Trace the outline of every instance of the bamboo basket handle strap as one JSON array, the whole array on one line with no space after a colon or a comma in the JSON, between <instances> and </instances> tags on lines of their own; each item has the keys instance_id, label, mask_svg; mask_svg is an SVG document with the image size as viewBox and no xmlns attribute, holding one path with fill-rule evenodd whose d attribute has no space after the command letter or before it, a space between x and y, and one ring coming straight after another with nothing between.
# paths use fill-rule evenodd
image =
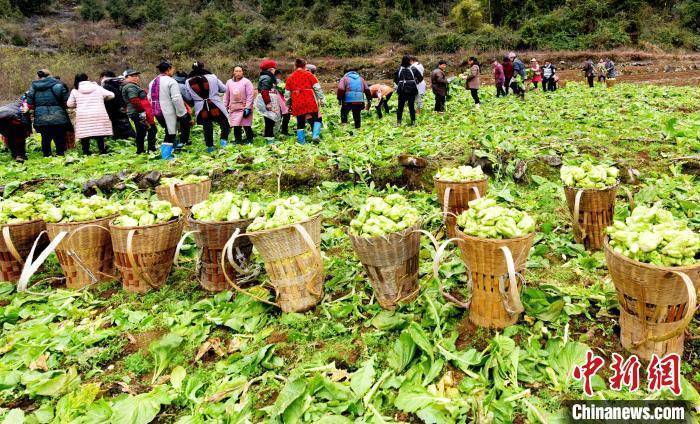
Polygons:
<instances>
[{"instance_id":1,"label":"bamboo basket handle strap","mask_svg":"<svg viewBox=\"0 0 700 424\"><path fill-rule=\"evenodd\" d=\"M322 287L318 288L310 286L310 284L314 281L317 274L323 267L323 262L320 253L315 244L313 240L307 231L302 225L298 224L294 224L294 228L298 231L305 243L312 253L316 262L318 266L316 271L313 276L307 283L307 290L314 295L320 297L322 294ZM321 281L321 286L323 285L323 281Z\"/></svg>"},{"instance_id":2,"label":"bamboo basket handle strap","mask_svg":"<svg viewBox=\"0 0 700 424\"><path fill-rule=\"evenodd\" d=\"M26 291L29 280L43 263L46 259L55 249L58 245L69 232L63 231L59 232L54 239L49 244L39 255L35 260L33 257L39 241L44 234L47 234L46 231L41 231L35 240L25 263L22 269L17 285L17 291Z\"/></svg>"},{"instance_id":3,"label":"bamboo basket handle strap","mask_svg":"<svg viewBox=\"0 0 700 424\"><path fill-rule=\"evenodd\" d=\"M242 276L246 276L246 278L250 278L256 275L256 271L248 269L243 269L239 264L234 257L233 253L234 247L241 257L242 255L239 248L235 246L235 240L243 235L240 228L236 228L232 234L230 238L230 245L222 251L222 256L226 255L230 264L238 274Z\"/></svg>"},{"instance_id":4,"label":"bamboo basket handle strap","mask_svg":"<svg viewBox=\"0 0 700 424\"><path fill-rule=\"evenodd\" d=\"M108 228L104 226L97 224L84 224L86 225L82 225L70 232L66 239L65 238L65 243L68 244L74 235L83 230L87 228L98 228L104 230L108 233L110 232Z\"/></svg>"},{"instance_id":5,"label":"bamboo basket handle strap","mask_svg":"<svg viewBox=\"0 0 700 424\"><path fill-rule=\"evenodd\" d=\"M620 188L624 191L629 203L630 210L634 210L635 206L634 200L633 196L631 192L628 188L624 186L620 186Z\"/></svg>"},{"instance_id":6,"label":"bamboo basket handle strap","mask_svg":"<svg viewBox=\"0 0 700 424\"><path fill-rule=\"evenodd\" d=\"M133 271L134 275L137 279L146 283L153 288L157 288L150 277L147 272L142 270L137 263L137 262L133 253L133 238L137 230L135 229L130 229L127 235L126 250L127 258L130 264Z\"/></svg>"},{"instance_id":7,"label":"bamboo basket handle strap","mask_svg":"<svg viewBox=\"0 0 700 424\"><path fill-rule=\"evenodd\" d=\"M184 242L188 237L194 235L192 234L199 233L198 229L191 231L186 231L182 236L178 242L177 246L176 247L174 258L174 262L173 262L175 266L179 266L179 260L180 252L184 244Z\"/></svg>"},{"instance_id":8,"label":"bamboo basket handle strap","mask_svg":"<svg viewBox=\"0 0 700 424\"><path fill-rule=\"evenodd\" d=\"M260 297L237 285L235 281L229 277L225 264L226 256L226 252L232 247L236 237L240 231L240 229L236 229L231 237L226 243L220 257L220 266L225 279L229 285L237 291L257 301L273 306L280 308L280 305L276 303Z\"/></svg>"},{"instance_id":9,"label":"bamboo basket handle strap","mask_svg":"<svg viewBox=\"0 0 700 424\"><path fill-rule=\"evenodd\" d=\"M586 234L584 228L580 226L579 222L580 212L580 206L581 198L584 190L578 190L576 193L574 203L574 207L572 219L575 232L579 232L581 234L581 238L585 238Z\"/></svg>"},{"instance_id":10,"label":"bamboo basket handle strap","mask_svg":"<svg viewBox=\"0 0 700 424\"><path fill-rule=\"evenodd\" d=\"M181 208L179 199L177 195L176 189L176 185L173 183L168 186L168 189L173 205Z\"/></svg>"},{"instance_id":11,"label":"bamboo basket handle strap","mask_svg":"<svg viewBox=\"0 0 700 424\"><path fill-rule=\"evenodd\" d=\"M443 224L446 222L448 213L449 213L449 200L451 191L451 187L447 187L445 190L443 197Z\"/></svg>"},{"instance_id":12,"label":"bamboo basket handle strap","mask_svg":"<svg viewBox=\"0 0 700 424\"><path fill-rule=\"evenodd\" d=\"M470 298L465 302L460 301L450 294L445 291L439 275L439 269L442 257L448 245L452 242L457 242L462 239L457 238L453 238L447 240L437 248L433 264L433 275L438 284L440 292L447 301L453 303L459 307L466 309L468 309L471 302L471 298L472 276L468 264L464 263L467 269L468 281L468 285L470 289Z\"/></svg>"},{"instance_id":13,"label":"bamboo basket handle strap","mask_svg":"<svg viewBox=\"0 0 700 424\"><path fill-rule=\"evenodd\" d=\"M481 198L481 195L479 190L477 186L475 185L471 186L471 188L473 191L477 199Z\"/></svg>"},{"instance_id":14,"label":"bamboo basket handle strap","mask_svg":"<svg viewBox=\"0 0 700 424\"><path fill-rule=\"evenodd\" d=\"M688 275L680 271L670 271L680 277L686 288L688 296L688 302L686 305L684 316L673 329L664 334L654 337L649 330L645 338L638 342L633 342L636 344L641 344L646 341L657 342L663 342L679 335L683 333L693 319L697 306L697 294L693 283Z\"/></svg>"},{"instance_id":15,"label":"bamboo basket handle strap","mask_svg":"<svg viewBox=\"0 0 700 424\"><path fill-rule=\"evenodd\" d=\"M2 230L2 234L3 240L14 259L18 261L22 265L24 265L24 260L16 249L12 240L10 232L10 226L3 226Z\"/></svg>"},{"instance_id":16,"label":"bamboo basket handle strap","mask_svg":"<svg viewBox=\"0 0 700 424\"><path fill-rule=\"evenodd\" d=\"M499 247L502 251L505 259L508 272L509 284L509 289L507 294L505 290L505 278L499 278L499 290L501 294L503 304L507 312L511 315L516 315L523 312L524 308L520 299L520 294L517 285L517 278L513 258L510 249L506 246Z\"/></svg>"},{"instance_id":17,"label":"bamboo basket handle strap","mask_svg":"<svg viewBox=\"0 0 700 424\"><path fill-rule=\"evenodd\" d=\"M85 272L93 283L96 283L98 280L94 273L84 263L78 254L72 248L68 248L66 252L74 261L76 265L81 268L83 272ZM104 230L109 234L109 229L101 225L97 224L86 224L80 226L69 233L69 234L65 240L65 243L70 246L70 241L74 235L83 230L89 228L98 228ZM117 278L114 276L96 271L101 274L107 276L111 278Z\"/></svg>"}]
</instances>

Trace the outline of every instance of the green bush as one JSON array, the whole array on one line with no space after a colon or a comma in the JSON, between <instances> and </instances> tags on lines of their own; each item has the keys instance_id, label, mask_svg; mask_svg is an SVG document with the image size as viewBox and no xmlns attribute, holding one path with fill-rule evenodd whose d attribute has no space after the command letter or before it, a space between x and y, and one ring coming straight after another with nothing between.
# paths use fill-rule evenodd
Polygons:
<instances>
[{"instance_id":1,"label":"green bush","mask_svg":"<svg viewBox=\"0 0 700 424\"><path fill-rule=\"evenodd\" d=\"M304 46L300 53L305 56L327 56L346 57L366 54L372 52L376 47L375 41L365 36L359 36L350 38L345 35L326 29L322 29L309 32L302 41Z\"/></svg>"},{"instance_id":2,"label":"green bush","mask_svg":"<svg viewBox=\"0 0 700 424\"><path fill-rule=\"evenodd\" d=\"M257 53L263 53L271 47L272 47L273 31L268 25L253 25L246 30L243 36L243 44L247 50Z\"/></svg>"},{"instance_id":3,"label":"green bush","mask_svg":"<svg viewBox=\"0 0 700 424\"><path fill-rule=\"evenodd\" d=\"M9 0L10 5L26 16L29 16L37 14L44 14L48 13L51 9L53 5L53 0Z\"/></svg>"},{"instance_id":4,"label":"green bush","mask_svg":"<svg viewBox=\"0 0 700 424\"><path fill-rule=\"evenodd\" d=\"M391 41L399 41L407 32L407 21L404 15L400 12L396 10L392 10L386 19L386 23L385 27L386 33Z\"/></svg>"},{"instance_id":5,"label":"green bush","mask_svg":"<svg viewBox=\"0 0 700 424\"><path fill-rule=\"evenodd\" d=\"M80 7L80 14L83 20L87 20L95 22L100 20L104 18L105 14L104 6L100 0L81 0Z\"/></svg>"},{"instance_id":6,"label":"green bush","mask_svg":"<svg viewBox=\"0 0 700 424\"><path fill-rule=\"evenodd\" d=\"M450 17L452 21L461 32L466 33L470 33L479 29L483 23L483 13L481 3L477 0L461 0L451 9Z\"/></svg>"},{"instance_id":7,"label":"green bush","mask_svg":"<svg viewBox=\"0 0 700 424\"><path fill-rule=\"evenodd\" d=\"M700 32L700 1L696 0L684 0L676 5L675 12L682 25L691 30L696 32Z\"/></svg>"},{"instance_id":8,"label":"green bush","mask_svg":"<svg viewBox=\"0 0 700 424\"><path fill-rule=\"evenodd\" d=\"M145 0L145 15L146 19L150 22L158 22L162 20L165 16L165 6L162 0Z\"/></svg>"},{"instance_id":9,"label":"green bush","mask_svg":"<svg viewBox=\"0 0 700 424\"><path fill-rule=\"evenodd\" d=\"M453 53L464 47L466 45L467 41L463 35L455 33L440 33L429 39L429 43L430 49L438 52Z\"/></svg>"}]
</instances>

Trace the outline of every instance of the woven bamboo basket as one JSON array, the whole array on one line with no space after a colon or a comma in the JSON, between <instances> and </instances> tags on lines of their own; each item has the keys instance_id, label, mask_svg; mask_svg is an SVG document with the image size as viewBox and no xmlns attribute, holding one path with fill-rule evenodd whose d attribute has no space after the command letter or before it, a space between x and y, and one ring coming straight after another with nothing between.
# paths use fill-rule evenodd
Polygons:
<instances>
[{"instance_id":1,"label":"woven bamboo basket","mask_svg":"<svg viewBox=\"0 0 700 424\"><path fill-rule=\"evenodd\" d=\"M67 288L78 289L97 282L117 279L114 275L114 254L112 248L110 232L108 228L109 223L117 215L89 221L61 223L47 223L47 232L51 241L63 230L68 233L65 239L54 250L66 279Z\"/></svg>"},{"instance_id":2,"label":"woven bamboo basket","mask_svg":"<svg viewBox=\"0 0 700 424\"><path fill-rule=\"evenodd\" d=\"M208 222L196 220L189 216L189 227L193 230L196 243L200 251L199 270L200 284L205 290L217 292L226 290L230 288L227 279L227 275L237 279L242 277L242 273L238 270L228 261L224 261L224 267L221 266L221 256L227 242L237 229L243 234L253 219L219 222ZM239 261L239 269L242 264L240 262L248 262L254 245L247 236L237 237L233 245L235 259Z\"/></svg>"},{"instance_id":3,"label":"woven bamboo basket","mask_svg":"<svg viewBox=\"0 0 700 424\"><path fill-rule=\"evenodd\" d=\"M700 288L700 262L692 266L676 267L661 267L633 260L613 251L606 239L604 244L607 265L617 292L620 310L621 343L627 350L648 361L654 353L660 357L673 353L683 355L684 332L692 320L697 307L697 292Z\"/></svg>"},{"instance_id":4,"label":"woven bamboo basket","mask_svg":"<svg viewBox=\"0 0 700 424\"><path fill-rule=\"evenodd\" d=\"M183 218L179 217L168 222L140 227L122 227L109 224L116 266L121 275L124 289L128 291L142 293L146 292L152 288L159 288L165 283L172 267L175 251L183 229Z\"/></svg>"},{"instance_id":5,"label":"woven bamboo basket","mask_svg":"<svg viewBox=\"0 0 700 424\"><path fill-rule=\"evenodd\" d=\"M419 275L419 255L421 234L417 225L404 230L384 236L372 237L361 237L348 234L354 249L368 276L379 303L384 309L395 309L399 302L409 302L416 298L419 291L418 279Z\"/></svg>"},{"instance_id":6,"label":"woven bamboo basket","mask_svg":"<svg viewBox=\"0 0 700 424\"><path fill-rule=\"evenodd\" d=\"M562 89L566 87L567 83L567 81L563 80L559 80L557 83L557 88L560 89L560 88Z\"/></svg>"},{"instance_id":7,"label":"woven bamboo basket","mask_svg":"<svg viewBox=\"0 0 700 424\"><path fill-rule=\"evenodd\" d=\"M437 193L438 201L443 211L444 220L449 238L455 237L456 216L469 209L468 202L483 196L487 194L487 177L481 180L477 180L464 182L454 182L442 180L434 178L434 182Z\"/></svg>"},{"instance_id":8,"label":"woven bamboo basket","mask_svg":"<svg viewBox=\"0 0 700 424\"><path fill-rule=\"evenodd\" d=\"M194 205L208 199L211 188L211 180L208 179L200 182L185 184L160 185L155 188L157 197L161 200L169 201L172 204L181 208L184 217L189 216L190 208Z\"/></svg>"},{"instance_id":9,"label":"woven bamboo basket","mask_svg":"<svg viewBox=\"0 0 700 424\"><path fill-rule=\"evenodd\" d=\"M46 223L42 220L34 220L12 224L7 224L0 226L0 281L16 282L19 280L24 264L28 257L34 243L41 234L46 228ZM41 252L48 244L48 238L42 236L38 243L36 253Z\"/></svg>"},{"instance_id":10,"label":"woven bamboo basket","mask_svg":"<svg viewBox=\"0 0 700 424\"><path fill-rule=\"evenodd\" d=\"M572 217L575 240L590 250L598 250L602 249L606 233L606 228L612 224L614 213L616 197L620 186L618 185L602 189L578 189L571 187L564 187L568 207ZM633 207L633 200L630 192L623 188L628 197L631 207Z\"/></svg>"},{"instance_id":11,"label":"woven bamboo basket","mask_svg":"<svg viewBox=\"0 0 700 424\"><path fill-rule=\"evenodd\" d=\"M605 81L607 88L611 88L615 86L616 84L616 79L606 79Z\"/></svg>"},{"instance_id":12,"label":"woven bamboo basket","mask_svg":"<svg viewBox=\"0 0 700 424\"><path fill-rule=\"evenodd\" d=\"M534 232L523 237L508 239L489 239L470 236L457 229L457 237L446 241L437 249L433 265L434 276L439 282L439 266L442 255L449 243L455 241L459 246L462 258L467 268L471 297L465 302L458 300L444 290L441 285L440 291L447 300L469 310L469 320L481 327L503 328L514 324L524 310L519 293L525 281L523 276L525 271L527 258L534 239Z\"/></svg>"},{"instance_id":13,"label":"woven bamboo basket","mask_svg":"<svg viewBox=\"0 0 700 424\"><path fill-rule=\"evenodd\" d=\"M317 215L309 220L298 224L274 229L247 233L254 246L263 258L266 270L276 294L276 302L270 302L256 296L234 284L235 289L255 299L278 307L285 312L302 312L310 309L319 303L323 296L324 269L320 251L321 216Z\"/></svg>"}]
</instances>

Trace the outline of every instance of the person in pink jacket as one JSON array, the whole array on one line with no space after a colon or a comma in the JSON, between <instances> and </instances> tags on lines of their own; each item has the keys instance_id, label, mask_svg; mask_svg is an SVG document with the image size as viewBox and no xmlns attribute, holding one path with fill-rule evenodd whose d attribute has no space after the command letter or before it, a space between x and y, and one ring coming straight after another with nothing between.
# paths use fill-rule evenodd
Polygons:
<instances>
[{"instance_id":1,"label":"person in pink jacket","mask_svg":"<svg viewBox=\"0 0 700 424\"><path fill-rule=\"evenodd\" d=\"M96 141L100 154L106 154L107 150L105 146L105 137L109 137L113 135L112 125L105 106L105 100L113 99L116 96L112 92L103 88L95 82L89 81L87 75L83 73L75 76L74 84L74 88L71 92L67 102L67 107L76 109L75 137L80 140L82 146L82 150L85 155L90 155L90 141L94 139Z\"/></svg>"},{"instance_id":2,"label":"person in pink jacket","mask_svg":"<svg viewBox=\"0 0 700 424\"><path fill-rule=\"evenodd\" d=\"M228 111L229 115L229 123L233 129L236 143L242 143L242 129L246 132L246 139L248 143L252 143L254 135L251 127L253 119L254 88L251 81L244 77L244 72L242 66L236 66L233 70L232 78L226 82L226 90L224 96L224 104Z\"/></svg>"}]
</instances>

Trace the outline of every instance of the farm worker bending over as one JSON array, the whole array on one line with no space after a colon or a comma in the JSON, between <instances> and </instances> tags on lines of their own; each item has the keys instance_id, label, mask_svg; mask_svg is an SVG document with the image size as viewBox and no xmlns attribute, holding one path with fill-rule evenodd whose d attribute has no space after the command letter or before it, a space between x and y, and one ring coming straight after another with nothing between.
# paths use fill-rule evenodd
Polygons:
<instances>
[{"instance_id":1,"label":"farm worker bending over","mask_svg":"<svg viewBox=\"0 0 700 424\"><path fill-rule=\"evenodd\" d=\"M543 80L542 81L543 91L555 91L556 87L556 68L549 60L545 60L545 64L542 69Z\"/></svg>"},{"instance_id":2,"label":"farm worker bending over","mask_svg":"<svg viewBox=\"0 0 700 424\"><path fill-rule=\"evenodd\" d=\"M5 138L12 157L16 162L23 162L27 160L26 151L26 139L31 133L31 120L28 113L28 108L24 96L20 99L0 107L0 134Z\"/></svg>"},{"instance_id":3,"label":"farm worker bending over","mask_svg":"<svg viewBox=\"0 0 700 424\"><path fill-rule=\"evenodd\" d=\"M509 57L505 56L503 60L503 69L505 81L504 86L505 94L508 95L512 78L514 73L513 65Z\"/></svg>"},{"instance_id":4,"label":"farm worker bending over","mask_svg":"<svg viewBox=\"0 0 700 424\"><path fill-rule=\"evenodd\" d=\"M401 64L393 79L398 93L397 126L401 125L404 107L407 103L411 121L411 125L415 125L415 101L418 94L418 84L423 81L423 76L417 69L411 66L410 60L410 56L406 55L401 59Z\"/></svg>"},{"instance_id":5,"label":"farm worker bending over","mask_svg":"<svg viewBox=\"0 0 700 424\"><path fill-rule=\"evenodd\" d=\"M81 141L83 154L90 155L90 141L95 140L99 150L100 154L106 154L107 150L105 146L105 137L109 137L113 135L113 131L111 122L105 106L105 100L110 100L115 97L114 93L103 88L95 82L90 81L86 74L82 73L75 76L74 84L74 88L71 92L67 103L67 107L76 109L75 137Z\"/></svg>"},{"instance_id":6,"label":"farm worker bending over","mask_svg":"<svg viewBox=\"0 0 700 424\"><path fill-rule=\"evenodd\" d=\"M394 91L393 87L383 84L374 84L369 87L372 97L378 99L378 103L376 107L378 118L382 118L382 107L387 115L390 111L388 103Z\"/></svg>"},{"instance_id":7,"label":"farm worker bending over","mask_svg":"<svg viewBox=\"0 0 700 424\"><path fill-rule=\"evenodd\" d=\"M127 69L123 74L125 82L121 89L122 95L126 103L127 114L134 125L136 137L137 154L145 153L144 142L147 135L148 141L148 151L153 152L156 150L155 145L157 130L154 117L152 113L151 106L146 93L139 85L140 79L140 72L132 69Z\"/></svg>"},{"instance_id":8,"label":"farm worker bending over","mask_svg":"<svg viewBox=\"0 0 700 424\"><path fill-rule=\"evenodd\" d=\"M70 119L65 108L69 94L66 85L58 79L51 76L49 70L43 69L37 72L38 80L33 81L27 93L27 103L34 112L34 127L41 136L41 144L43 156L48 157L52 155L51 142L55 142L56 152L59 156L63 156L67 147L66 138L66 133L71 127Z\"/></svg>"},{"instance_id":9,"label":"farm worker bending over","mask_svg":"<svg viewBox=\"0 0 700 424\"><path fill-rule=\"evenodd\" d=\"M337 94L338 101L341 106L341 124L348 124L348 113L352 112L355 129L361 127L361 112L365 105L364 99L366 96L366 110L370 109L372 95L368 85L364 79L359 75L355 69L348 69L345 74L340 80L338 85Z\"/></svg>"},{"instance_id":10,"label":"farm worker bending over","mask_svg":"<svg viewBox=\"0 0 700 424\"><path fill-rule=\"evenodd\" d=\"M305 127L307 119L313 123L312 140L316 142L320 139L321 125L319 118L319 108L323 103L325 99L318 79L310 72L305 69L306 63L304 59L298 58L295 63L296 70L288 77L285 87L285 96L287 103L291 108L291 113L297 118L297 141L301 144L305 144Z\"/></svg>"},{"instance_id":11,"label":"farm worker bending over","mask_svg":"<svg viewBox=\"0 0 700 424\"><path fill-rule=\"evenodd\" d=\"M220 129L220 147L227 147L230 130L227 109L222 100L220 95L226 93L226 87L217 76L205 68L204 63L197 61L192 66L192 70L186 83L188 92L194 101L194 109L197 123L203 126L204 139L209 153L214 152L214 146L213 142L214 136L214 123L217 123Z\"/></svg>"},{"instance_id":12,"label":"farm worker bending over","mask_svg":"<svg viewBox=\"0 0 700 424\"><path fill-rule=\"evenodd\" d=\"M496 88L496 97L504 96L507 94L504 90L505 82L504 67L499 63L497 58L494 58L492 64L494 75L494 80Z\"/></svg>"},{"instance_id":13,"label":"farm worker bending over","mask_svg":"<svg viewBox=\"0 0 700 424\"><path fill-rule=\"evenodd\" d=\"M513 77L520 74L520 82L519 84L516 78L511 78L511 82L510 85L514 93L515 94L524 97L524 88L523 83L526 79L526 72L524 63L518 58L515 52L509 52L509 58L513 65Z\"/></svg>"},{"instance_id":14,"label":"farm worker bending over","mask_svg":"<svg viewBox=\"0 0 700 424\"><path fill-rule=\"evenodd\" d=\"M105 106L111 122L114 139L129 139L135 137L135 133L130 123L129 118L126 112L126 103L121 93L121 87L124 82L123 76L117 77L113 71L105 70L100 75L100 83L103 88L113 93L115 98L105 100Z\"/></svg>"},{"instance_id":15,"label":"farm worker bending over","mask_svg":"<svg viewBox=\"0 0 700 424\"><path fill-rule=\"evenodd\" d=\"M470 57L468 60L468 65L470 66L470 70L466 78L467 83L467 87L469 90L477 108L480 108L480 101L478 92L480 88L480 65L476 57Z\"/></svg>"},{"instance_id":16,"label":"farm worker bending over","mask_svg":"<svg viewBox=\"0 0 700 424\"><path fill-rule=\"evenodd\" d=\"M425 72L425 68L418 60L415 56L411 56L411 66L420 72L422 80L418 85L418 94L416 97L416 113L420 113L423 107L423 101L427 90L426 86L426 82L424 78Z\"/></svg>"},{"instance_id":17,"label":"farm worker bending over","mask_svg":"<svg viewBox=\"0 0 700 424\"><path fill-rule=\"evenodd\" d=\"M274 129L277 123L281 121L280 97L276 87L277 82L274 74L278 64L273 60L263 60L259 66L261 71L258 82L258 96L255 102L256 109L263 115L264 121L264 136L269 144L274 141Z\"/></svg>"},{"instance_id":18,"label":"farm worker bending over","mask_svg":"<svg viewBox=\"0 0 700 424\"><path fill-rule=\"evenodd\" d=\"M448 81L445 72L447 65L447 61L443 60L440 60L436 68L431 72L431 88L435 98L434 111L441 114L445 112L445 106L448 89Z\"/></svg>"},{"instance_id":19,"label":"farm worker bending over","mask_svg":"<svg viewBox=\"0 0 700 424\"><path fill-rule=\"evenodd\" d=\"M187 111L186 107L177 82L172 77L174 74L174 68L168 61L163 61L156 67L160 73L154 80L150 82L148 91L153 114L158 122L165 130L164 142L161 146L161 155L163 159L172 159L172 154L174 150L178 124L180 125L181 141L189 141L190 124L191 118Z\"/></svg>"},{"instance_id":20,"label":"farm worker bending over","mask_svg":"<svg viewBox=\"0 0 700 424\"><path fill-rule=\"evenodd\" d=\"M228 111L229 124L233 127L235 142L242 143L242 132L245 131L247 143L252 143L254 135L251 127L253 120L254 87L251 81L244 77L244 72L242 66L237 66L233 68L232 78L227 81L226 86L226 92L224 96L224 103Z\"/></svg>"}]
</instances>

